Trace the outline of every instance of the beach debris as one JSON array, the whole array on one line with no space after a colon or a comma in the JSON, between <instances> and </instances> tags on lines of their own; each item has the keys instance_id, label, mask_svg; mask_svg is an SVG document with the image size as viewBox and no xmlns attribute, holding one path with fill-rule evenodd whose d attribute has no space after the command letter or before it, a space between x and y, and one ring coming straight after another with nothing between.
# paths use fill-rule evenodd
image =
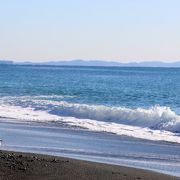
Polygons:
<instances>
[{"instance_id":1,"label":"beach debris","mask_svg":"<svg viewBox=\"0 0 180 180\"><path fill-rule=\"evenodd\" d=\"M141 179L141 177L137 177L136 179Z\"/></svg>"},{"instance_id":2,"label":"beach debris","mask_svg":"<svg viewBox=\"0 0 180 180\"><path fill-rule=\"evenodd\" d=\"M55 158L50 162L57 162L57 159Z\"/></svg>"},{"instance_id":3,"label":"beach debris","mask_svg":"<svg viewBox=\"0 0 180 180\"><path fill-rule=\"evenodd\" d=\"M33 156L33 159L38 160L39 160L37 156Z\"/></svg>"},{"instance_id":4,"label":"beach debris","mask_svg":"<svg viewBox=\"0 0 180 180\"><path fill-rule=\"evenodd\" d=\"M27 168L23 166L24 167L18 167L18 171L19 170L25 171Z\"/></svg>"},{"instance_id":5,"label":"beach debris","mask_svg":"<svg viewBox=\"0 0 180 180\"><path fill-rule=\"evenodd\" d=\"M21 154L17 157L22 158L22 155Z\"/></svg>"}]
</instances>

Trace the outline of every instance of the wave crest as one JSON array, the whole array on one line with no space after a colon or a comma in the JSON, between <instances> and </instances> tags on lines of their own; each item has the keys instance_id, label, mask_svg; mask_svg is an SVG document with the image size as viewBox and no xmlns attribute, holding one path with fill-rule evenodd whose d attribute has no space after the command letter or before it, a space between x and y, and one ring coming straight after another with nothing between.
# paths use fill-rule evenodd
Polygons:
<instances>
[{"instance_id":1,"label":"wave crest","mask_svg":"<svg viewBox=\"0 0 180 180\"><path fill-rule=\"evenodd\" d=\"M111 107L99 105L89 105L85 104L69 103L62 101L59 102L47 100L36 100L36 104L41 104L49 107L53 105L53 107L49 112L49 113L62 116L69 116L84 119L84 118L89 119L101 121L112 122L129 125L143 127L147 127L152 129L167 130L174 132L180 132L180 116L178 115L168 107L156 105L148 109L141 108L133 109L121 107Z\"/></svg>"}]
</instances>

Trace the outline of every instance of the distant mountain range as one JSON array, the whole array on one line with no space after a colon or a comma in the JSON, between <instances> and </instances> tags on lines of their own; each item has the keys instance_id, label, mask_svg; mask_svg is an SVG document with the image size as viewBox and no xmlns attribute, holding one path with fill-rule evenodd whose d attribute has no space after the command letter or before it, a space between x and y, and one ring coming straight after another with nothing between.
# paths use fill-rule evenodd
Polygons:
<instances>
[{"instance_id":1,"label":"distant mountain range","mask_svg":"<svg viewBox=\"0 0 180 180\"><path fill-rule=\"evenodd\" d=\"M13 61L9 61L5 60L7 61L3 60L0 60L0 65L3 64L13 64Z\"/></svg>"},{"instance_id":2,"label":"distant mountain range","mask_svg":"<svg viewBox=\"0 0 180 180\"><path fill-rule=\"evenodd\" d=\"M128 67L180 67L180 61L176 62L169 63L158 61L152 61L142 62L136 63L138 62L127 63L123 63L110 61L92 60L80 60L62 61L58 61L40 62L35 63L33 62L21 62L23 63L12 61L6 61L0 60L0 64L7 64L24 65L46 65L63 66L107 66L105 67L109 66Z\"/></svg>"}]
</instances>

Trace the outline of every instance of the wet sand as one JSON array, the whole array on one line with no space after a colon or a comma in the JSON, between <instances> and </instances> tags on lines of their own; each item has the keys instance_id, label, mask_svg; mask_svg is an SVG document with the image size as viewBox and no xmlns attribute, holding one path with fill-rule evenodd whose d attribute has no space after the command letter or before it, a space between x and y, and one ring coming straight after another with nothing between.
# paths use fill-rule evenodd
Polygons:
<instances>
[{"instance_id":1,"label":"wet sand","mask_svg":"<svg viewBox=\"0 0 180 180\"><path fill-rule=\"evenodd\" d=\"M99 163L95 163L86 161L76 160L67 158L35 154L15 152L0 151L0 180L57 180L101 180L117 180L115 179L122 180L180 180L180 177L174 177L150 171L112 165L108 165Z\"/></svg>"}]
</instances>

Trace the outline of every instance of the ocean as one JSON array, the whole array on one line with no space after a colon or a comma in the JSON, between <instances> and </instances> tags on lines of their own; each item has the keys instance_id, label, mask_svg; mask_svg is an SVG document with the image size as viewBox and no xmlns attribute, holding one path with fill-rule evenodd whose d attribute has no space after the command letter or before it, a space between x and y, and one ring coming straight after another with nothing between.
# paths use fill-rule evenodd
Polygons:
<instances>
[{"instance_id":1,"label":"ocean","mask_svg":"<svg viewBox=\"0 0 180 180\"><path fill-rule=\"evenodd\" d=\"M109 67L50 66L30 65L0 65L0 137L3 141L1 149L43 153L70 157L106 163L123 165L147 169L174 175L180 176L180 68L165 68Z\"/></svg>"}]
</instances>

